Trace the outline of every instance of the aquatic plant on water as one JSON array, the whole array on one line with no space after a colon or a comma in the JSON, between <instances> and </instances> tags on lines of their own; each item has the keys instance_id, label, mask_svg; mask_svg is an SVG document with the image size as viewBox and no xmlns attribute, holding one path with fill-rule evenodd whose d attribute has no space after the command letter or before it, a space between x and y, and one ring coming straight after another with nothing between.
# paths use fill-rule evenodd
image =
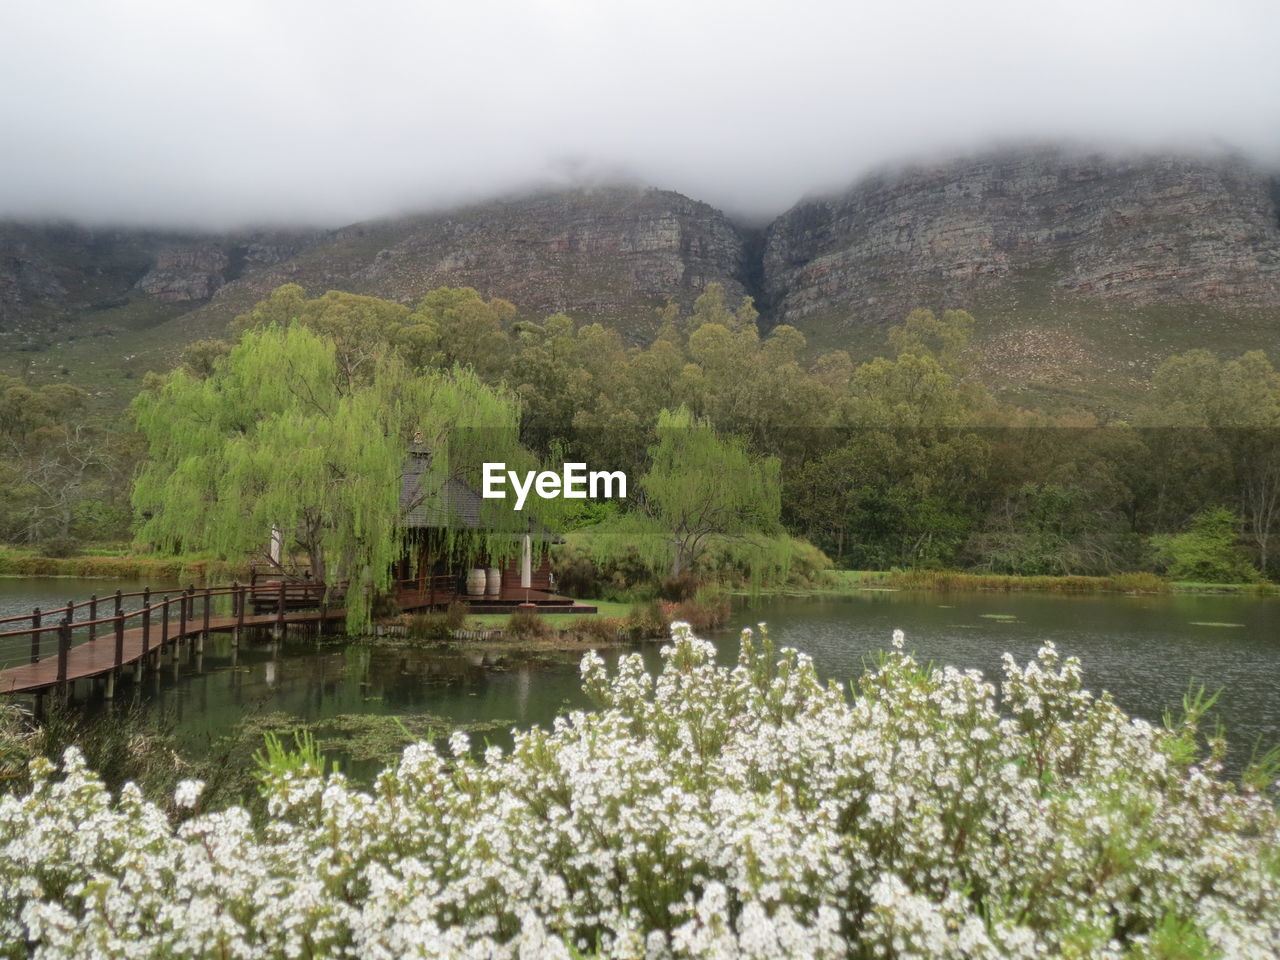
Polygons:
<instances>
[{"instance_id":1,"label":"aquatic plant on water","mask_svg":"<svg viewBox=\"0 0 1280 960\"><path fill-rule=\"evenodd\" d=\"M199 782L180 784L174 800L188 813L176 826L132 785L113 798L72 749L59 766L37 759L30 793L0 798L0 956L98 957L655 957L1274 957L1280 947L1280 829L1272 800L1255 775L1238 787L1221 779L1218 743L1202 750L1196 703L1172 730L1129 717L1111 701L1082 689L1079 664L1047 646L1026 666L1006 656L1001 694L977 672L923 667L896 645L849 690L820 682L808 657L787 649L775 657L766 634L745 637L736 667L716 666L713 646L676 623L660 675L650 676L637 655L622 657L613 675L594 653L582 659L583 682L600 709L562 714L552 728L516 733L510 754L494 746L475 759L466 734L454 733L447 751L416 743L365 792L325 768L313 749L268 760L261 780L270 816L258 827L241 807L202 813Z\"/></svg>"}]
</instances>

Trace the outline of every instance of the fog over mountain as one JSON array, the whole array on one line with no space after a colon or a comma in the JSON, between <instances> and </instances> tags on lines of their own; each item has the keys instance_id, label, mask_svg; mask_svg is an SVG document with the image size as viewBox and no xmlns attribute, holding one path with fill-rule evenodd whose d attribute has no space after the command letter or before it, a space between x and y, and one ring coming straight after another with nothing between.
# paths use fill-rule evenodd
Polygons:
<instances>
[{"instance_id":1,"label":"fog over mountain","mask_svg":"<svg viewBox=\"0 0 1280 960\"><path fill-rule=\"evenodd\" d=\"M1 216L218 228L271 223L337 224L397 212L450 205L529 186L626 179L681 191L746 219L774 216L808 192L840 186L873 168L897 160L980 148L995 141L1065 139L1099 146L1239 151L1266 165L1280 165L1280 59L1274 55L1280 6L1268 0L1081 0L1068 6L1004 0L831 3L509 0L470 4L231 0L215 4L68 0L57 4L6 4L0 43Z\"/></svg>"}]
</instances>

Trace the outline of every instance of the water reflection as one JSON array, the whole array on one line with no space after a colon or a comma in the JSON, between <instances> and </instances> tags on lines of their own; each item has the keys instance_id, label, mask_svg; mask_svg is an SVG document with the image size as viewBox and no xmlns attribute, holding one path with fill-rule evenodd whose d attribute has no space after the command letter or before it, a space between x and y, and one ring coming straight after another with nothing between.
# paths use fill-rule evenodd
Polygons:
<instances>
[{"instance_id":1,"label":"water reflection","mask_svg":"<svg viewBox=\"0 0 1280 960\"><path fill-rule=\"evenodd\" d=\"M1157 722L1166 710L1177 711L1190 683L1224 690L1217 713L1229 732L1232 767L1242 766L1256 738L1269 745L1280 741L1280 600L1245 597L1074 597L1034 594L946 594L870 591L848 598L775 600L737 610L731 624L714 635L722 663L734 662L740 627L767 620L776 643L809 652L822 676L846 681L859 674L870 655L887 647L892 629L902 627L919 659L979 669L998 679L1002 652L1030 659L1044 640L1053 640L1063 654L1080 656L1089 688L1109 691L1126 710ZM510 745L509 728L548 725L563 708L589 708L578 677L579 652L527 652L495 645L452 649L377 645L316 636L294 629L277 642L263 632L235 646L228 635L212 635L202 653L184 646L175 660L144 676L141 684L121 683L120 697L141 695L155 709L174 713L185 750L197 754L244 727L260 739L261 729L320 724L327 747L347 760L347 769L359 777L374 772L405 738L393 716L415 736L460 726L474 731L473 741ZM657 666L657 644L639 648L652 670ZM58 596L69 591L66 581L56 583ZM604 651L610 661L626 650Z\"/></svg>"}]
</instances>

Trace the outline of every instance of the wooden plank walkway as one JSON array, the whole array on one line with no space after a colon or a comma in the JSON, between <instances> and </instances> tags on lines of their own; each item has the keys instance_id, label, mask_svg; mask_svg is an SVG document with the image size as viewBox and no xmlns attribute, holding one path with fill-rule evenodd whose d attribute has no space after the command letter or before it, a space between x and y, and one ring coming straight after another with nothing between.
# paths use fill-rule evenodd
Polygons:
<instances>
[{"instance_id":1,"label":"wooden plank walkway","mask_svg":"<svg viewBox=\"0 0 1280 960\"><path fill-rule=\"evenodd\" d=\"M0 695L39 692L87 678L106 677L109 697L120 671L176 647L180 642L194 642L200 650L207 633L232 631L243 628L261 629L345 619L345 608L323 608L324 584L270 582L265 586L237 584L186 591L156 600L151 592L106 597L27 616L7 617L0 621L0 639L31 638L31 662L0 670ZM544 612L595 613L595 608L575 604L573 600L537 590L521 590L518 595L464 599L499 612L514 612L518 603L529 602ZM396 602L402 611L436 608L459 597L452 588L452 578L433 578L444 583L403 581L396 585ZM214 598L228 598L233 612L228 616L212 616ZM125 612L123 600L141 597L141 608ZM89 639L73 644L73 631L90 631ZM98 618L99 605L113 604L113 612ZM75 612L87 610L91 619L75 623Z\"/></svg>"},{"instance_id":2,"label":"wooden plank walkway","mask_svg":"<svg viewBox=\"0 0 1280 960\"><path fill-rule=\"evenodd\" d=\"M117 636L113 632L71 647L66 656L65 682L106 675L117 667ZM59 683L59 656L55 654L33 663L9 668L0 672L0 693L17 693L34 692L50 688ZM143 658L181 641L190 641L203 633L205 628L202 620L194 620L187 624L185 633L180 633L178 624L170 624L171 632L163 647L159 642L159 626L152 626L149 649L143 650L143 628L124 630L120 666L130 666ZM234 630L238 627L259 628L331 620L345 618L345 609L323 611L287 611L282 622L277 614L247 615L241 619L234 617L218 617L209 619L209 632Z\"/></svg>"},{"instance_id":3,"label":"wooden plank walkway","mask_svg":"<svg viewBox=\"0 0 1280 960\"><path fill-rule=\"evenodd\" d=\"M157 598L150 590L73 602L59 608L0 619L0 640L30 640L30 662L0 670L0 695L39 692L89 678L105 677L107 696L113 695L115 682L126 667L140 667L149 656L157 666L162 655L174 653L182 642L194 643L199 651L208 633L312 623L345 618L345 609L324 607L325 584L310 581L292 582L281 580L255 582L187 589ZM230 602L230 616L214 615L215 601ZM125 601L140 601L140 607L128 612ZM75 643L77 633L89 635L83 642Z\"/></svg>"}]
</instances>

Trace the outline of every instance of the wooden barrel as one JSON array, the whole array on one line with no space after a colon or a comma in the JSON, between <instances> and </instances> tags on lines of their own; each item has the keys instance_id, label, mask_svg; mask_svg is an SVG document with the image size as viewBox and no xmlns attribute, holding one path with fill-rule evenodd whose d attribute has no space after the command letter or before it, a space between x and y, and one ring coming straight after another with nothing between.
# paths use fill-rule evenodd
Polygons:
<instances>
[{"instance_id":1,"label":"wooden barrel","mask_svg":"<svg viewBox=\"0 0 1280 960\"><path fill-rule=\"evenodd\" d=\"M500 568L496 567L489 567L487 570L486 587L485 594L490 597L500 597L501 589L502 574Z\"/></svg>"},{"instance_id":2,"label":"wooden barrel","mask_svg":"<svg viewBox=\"0 0 1280 960\"><path fill-rule=\"evenodd\" d=\"M487 580L484 568L473 568L468 572L467 585L467 595L474 597L479 597L485 594Z\"/></svg>"}]
</instances>

